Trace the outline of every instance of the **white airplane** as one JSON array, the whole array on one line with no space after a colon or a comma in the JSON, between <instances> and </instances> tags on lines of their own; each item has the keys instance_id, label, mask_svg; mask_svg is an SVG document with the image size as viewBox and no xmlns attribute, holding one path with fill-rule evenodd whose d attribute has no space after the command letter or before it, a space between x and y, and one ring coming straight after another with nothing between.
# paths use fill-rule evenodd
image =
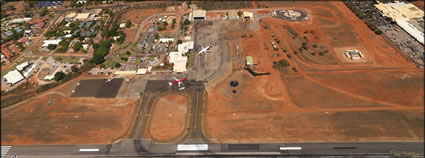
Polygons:
<instances>
[{"instance_id":1,"label":"white airplane","mask_svg":"<svg viewBox=\"0 0 425 158\"><path fill-rule=\"evenodd\" d=\"M200 54L201 54L205 52L209 51L209 50L212 46L210 43L207 47L203 47L201 44L202 50L197 53Z\"/></svg>"},{"instance_id":2,"label":"white airplane","mask_svg":"<svg viewBox=\"0 0 425 158\"><path fill-rule=\"evenodd\" d=\"M129 82L130 79L126 78L125 77L125 82Z\"/></svg>"},{"instance_id":3,"label":"white airplane","mask_svg":"<svg viewBox=\"0 0 425 158\"><path fill-rule=\"evenodd\" d=\"M178 84L179 88L181 86L182 82L186 80L188 78L180 78L182 79L173 78L177 81L171 82L169 82L169 86L171 87L173 85Z\"/></svg>"},{"instance_id":4,"label":"white airplane","mask_svg":"<svg viewBox=\"0 0 425 158\"><path fill-rule=\"evenodd\" d=\"M109 82L114 78L110 78L105 81L105 82Z\"/></svg>"}]
</instances>

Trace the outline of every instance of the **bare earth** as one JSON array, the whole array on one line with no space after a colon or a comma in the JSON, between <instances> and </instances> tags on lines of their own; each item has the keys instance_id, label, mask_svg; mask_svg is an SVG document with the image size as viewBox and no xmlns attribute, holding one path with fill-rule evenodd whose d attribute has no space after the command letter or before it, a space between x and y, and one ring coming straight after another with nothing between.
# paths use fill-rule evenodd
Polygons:
<instances>
[{"instance_id":1,"label":"bare earth","mask_svg":"<svg viewBox=\"0 0 425 158\"><path fill-rule=\"evenodd\" d=\"M190 101L188 96L182 95L168 94L157 99L153 105L154 106L152 111L150 120L145 137L152 138L160 142L165 142L172 141L178 139L178 136L182 136L185 128L188 117L187 115L188 109L190 105Z\"/></svg>"},{"instance_id":2,"label":"bare earth","mask_svg":"<svg viewBox=\"0 0 425 158\"><path fill-rule=\"evenodd\" d=\"M240 48L245 56L253 56L258 62L258 71L271 72L267 75L254 77L245 70L237 70L223 80L216 83L208 91L208 98L203 126L204 132L212 142L244 143L261 142L316 142L339 141L422 141L424 137L424 89L424 70L415 68L400 52L381 36L377 36L341 2L336 1L314 2L316 6L296 2L310 13L310 20L297 22L290 22L274 18L264 18L261 27L249 32L253 37L240 38L241 42ZM288 25L302 37L307 36L310 43L317 43L328 49L329 53L322 57L305 54L294 54L293 50L298 51L297 42L290 37L282 25ZM354 47L364 48L369 61L360 63L346 63L340 60L333 48ZM272 31L293 58L286 57L286 53L273 51L270 42L273 38L269 35ZM282 73L272 67L272 62L285 58L291 65L287 72ZM239 87L233 88L228 84L233 80L239 81ZM269 2L268 5L282 3L288 2ZM264 29L265 24L269 25L271 29ZM276 52L281 57L272 57ZM232 94L231 90L236 90L237 94ZM296 68L297 72L292 71L292 67ZM296 7L291 3L288 7ZM304 30L311 33L304 34ZM228 34L237 34L233 32Z\"/></svg>"}]
</instances>

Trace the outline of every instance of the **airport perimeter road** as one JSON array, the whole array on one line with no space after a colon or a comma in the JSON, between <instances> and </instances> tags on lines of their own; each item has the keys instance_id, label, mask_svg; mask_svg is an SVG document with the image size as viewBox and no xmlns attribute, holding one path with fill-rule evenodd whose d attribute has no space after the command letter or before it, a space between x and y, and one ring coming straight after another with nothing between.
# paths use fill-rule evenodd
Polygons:
<instances>
[{"instance_id":1,"label":"airport perimeter road","mask_svg":"<svg viewBox=\"0 0 425 158\"><path fill-rule=\"evenodd\" d=\"M126 156L130 157L143 156L216 156L218 155L225 156L251 155L262 156L336 156L360 156L364 157L371 156L378 156L389 157L393 154L416 155L423 158L424 150L424 142L388 142L348 143L299 143L265 144L208 144L208 150L204 151L177 151L177 144L154 144L144 139L127 139L115 144L85 145L38 145L16 146L12 146L6 156L10 157L15 155L21 157L84 157L102 156L107 157ZM301 150L280 150L280 147L301 147Z\"/></svg>"}]
</instances>

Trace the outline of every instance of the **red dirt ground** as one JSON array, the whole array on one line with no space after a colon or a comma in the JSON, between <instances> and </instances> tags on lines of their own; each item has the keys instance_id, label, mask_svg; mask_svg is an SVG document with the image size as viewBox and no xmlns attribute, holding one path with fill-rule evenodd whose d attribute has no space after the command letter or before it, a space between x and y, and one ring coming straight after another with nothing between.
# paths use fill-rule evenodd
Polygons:
<instances>
[{"instance_id":1,"label":"red dirt ground","mask_svg":"<svg viewBox=\"0 0 425 158\"><path fill-rule=\"evenodd\" d=\"M126 38L124 42L122 43L125 44L130 43L134 40L134 36L135 37L138 30L137 29L134 29L130 30L126 30L122 31L126 34Z\"/></svg>"},{"instance_id":2,"label":"red dirt ground","mask_svg":"<svg viewBox=\"0 0 425 158\"><path fill-rule=\"evenodd\" d=\"M152 138L160 142L167 142L179 139L178 136L181 136L185 128L187 119L187 112L190 105L190 101L188 96L171 94L169 94L159 98L153 106L152 117L149 123L145 137Z\"/></svg>"},{"instance_id":3,"label":"red dirt ground","mask_svg":"<svg viewBox=\"0 0 425 158\"><path fill-rule=\"evenodd\" d=\"M135 110L134 109L138 102L137 99L122 99L108 98L104 99L86 98L74 98L64 97L64 93L68 93L72 88L82 77L77 78L35 97L2 110L1 143L13 145L34 144L100 144L111 143L126 136L130 126L133 116L128 114ZM49 100L52 100L52 105L47 105Z\"/></svg>"},{"instance_id":4,"label":"red dirt ground","mask_svg":"<svg viewBox=\"0 0 425 158\"><path fill-rule=\"evenodd\" d=\"M245 56L253 56L261 70L272 74L254 77L244 70L235 71L229 76L208 88L208 101L206 107L206 116L203 126L205 135L213 142L275 142L290 141L294 142L317 141L416 141L424 139L424 112L423 85L423 69L417 69L381 36L377 36L370 30L344 6L342 2L326 2L316 3L322 6L309 6L303 3L303 7L312 10L313 16L311 21L290 23L279 19L265 18L264 22L270 25L271 29L287 49L293 58L289 58L279 49L280 58L271 56L276 52L272 50L270 31L262 27L250 33L254 36L242 38L240 48ZM357 46L365 48L374 59L372 64L346 64L339 62L332 64L315 64L295 55L290 48L295 46L286 30L282 28L282 24L289 25L301 35L307 30L315 32L308 38L329 48L329 54L334 56L333 47ZM295 67L299 72L295 72L290 69L286 72L282 73L272 67L272 62L282 59L289 60L290 68ZM235 88L229 86L230 80L238 80L240 85ZM319 25L320 18L328 20L333 24ZM354 35L349 34L343 31L354 31ZM230 93L233 89L237 90L237 94ZM335 7L343 11L340 15ZM269 49L265 50L264 41Z\"/></svg>"},{"instance_id":5,"label":"red dirt ground","mask_svg":"<svg viewBox=\"0 0 425 158\"><path fill-rule=\"evenodd\" d=\"M424 1L420 0L417 0L411 3L413 4L419 8L423 10L424 10Z\"/></svg>"},{"instance_id":6,"label":"red dirt ground","mask_svg":"<svg viewBox=\"0 0 425 158\"><path fill-rule=\"evenodd\" d=\"M134 24L140 24L143 20L144 19L149 16L154 14L158 13L158 10L154 9L138 9L136 10L132 10L127 12L123 14L119 20L120 24L122 22L127 22L125 21L129 20Z\"/></svg>"}]
</instances>

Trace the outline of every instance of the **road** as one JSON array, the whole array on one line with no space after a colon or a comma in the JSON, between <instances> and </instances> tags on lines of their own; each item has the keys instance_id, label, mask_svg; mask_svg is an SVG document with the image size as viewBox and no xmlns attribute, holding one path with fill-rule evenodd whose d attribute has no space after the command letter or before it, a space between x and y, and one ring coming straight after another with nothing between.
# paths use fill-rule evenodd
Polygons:
<instances>
[{"instance_id":1,"label":"road","mask_svg":"<svg viewBox=\"0 0 425 158\"><path fill-rule=\"evenodd\" d=\"M185 152L177 151L177 144L157 144L151 143L147 140L143 139L126 139L114 144L80 145L32 145L12 146L8 152L7 157L15 155L22 157L84 157L104 156L106 157L127 156L131 157L144 156L182 156L186 155L197 156L241 156L246 155L255 156L253 155L262 156L311 156L353 156L370 157L375 156L390 157L392 152L400 153L405 152L415 153L418 155L424 155L424 142L390 142L340 143L284 143L262 144L208 144L208 150L197 152ZM285 151L280 151L278 147L301 147L301 150ZM91 152L80 152L79 149L99 149L99 151Z\"/></svg>"}]
</instances>

